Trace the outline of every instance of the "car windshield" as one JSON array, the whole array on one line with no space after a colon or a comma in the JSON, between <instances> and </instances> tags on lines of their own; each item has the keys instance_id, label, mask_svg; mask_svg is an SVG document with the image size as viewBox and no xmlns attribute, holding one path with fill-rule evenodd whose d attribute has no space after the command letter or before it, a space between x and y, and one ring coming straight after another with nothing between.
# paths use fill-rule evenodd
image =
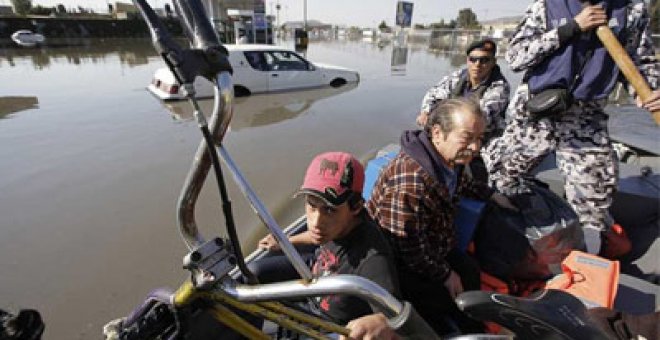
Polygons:
<instances>
[{"instance_id":1,"label":"car windshield","mask_svg":"<svg viewBox=\"0 0 660 340\"><path fill-rule=\"evenodd\" d=\"M308 70L308 65L306 61L294 53L289 52L285 51L271 51L266 54L266 59L272 70L280 71L297 70Z\"/></svg>"}]
</instances>

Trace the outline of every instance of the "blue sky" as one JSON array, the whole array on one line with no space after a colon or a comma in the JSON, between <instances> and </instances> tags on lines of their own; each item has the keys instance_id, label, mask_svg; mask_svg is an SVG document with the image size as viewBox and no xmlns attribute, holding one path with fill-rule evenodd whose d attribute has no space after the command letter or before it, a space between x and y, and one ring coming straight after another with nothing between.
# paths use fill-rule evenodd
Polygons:
<instances>
[{"instance_id":1,"label":"blue sky","mask_svg":"<svg viewBox=\"0 0 660 340\"><path fill-rule=\"evenodd\" d=\"M327 23L366 27L376 26L384 19L388 25L393 25L397 0L307 0L307 20L315 19ZM442 19L446 21L456 18L459 10L463 8L471 8L476 13L479 20L484 20L508 16L521 15L531 0L408 0L414 3L413 23L427 24ZM304 0L266 0L266 12L275 14L275 4L279 2L281 6L280 15L280 22L296 20L302 20L303 16ZM115 2L110 0L33 0L34 5L52 6L61 3L68 7L76 7L80 4L87 8L91 8L98 12L104 12L107 8L107 4ZM154 7L162 7L166 3L171 3L171 0L148 0ZM9 4L10 0L0 0L1 4Z\"/></svg>"}]
</instances>

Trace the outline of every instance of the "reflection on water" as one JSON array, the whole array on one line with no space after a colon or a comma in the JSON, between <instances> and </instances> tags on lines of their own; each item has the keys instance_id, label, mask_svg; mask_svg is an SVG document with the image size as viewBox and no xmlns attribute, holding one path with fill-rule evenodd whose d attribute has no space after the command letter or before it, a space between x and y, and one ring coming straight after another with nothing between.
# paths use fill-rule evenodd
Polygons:
<instances>
[{"instance_id":1,"label":"reflection on water","mask_svg":"<svg viewBox=\"0 0 660 340\"><path fill-rule=\"evenodd\" d=\"M308 111L315 102L353 90L357 87L358 83L351 83L338 88L328 87L298 91L254 95L247 97L236 98L233 115L229 129L233 131L238 131L245 128L269 125L293 118ZM187 121L193 119L193 109L187 101L178 101L176 102L164 102L163 104L170 112L175 120ZM200 106L204 114L211 115L213 99L200 100Z\"/></svg>"},{"instance_id":2,"label":"reflection on water","mask_svg":"<svg viewBox=\"0 0 660 340\"><path fill-rule=\"evenodd\" d=\"M16 67L15 59L29 60L33 67L38 70L48 68L54 59L76 65L91 63L92 64L103 62L107 58L113 55L117 55L122 65L133 66L147 64L150 57L157 57L157 54L147 39L106 39L101 42L92 43L92 40L87 40L87 43L77 46L53 47L48 47L28 49L24 48L6 48L0 49L0 67Z\"/></svg>"},{"instance_id":3,"label":"reflection on water","mask_svg":"<svg viewBox=\"0 0 660 340\"><path fill-rule=\"evenodd\" d=\"M17 96L6 96L4 97L0 97L0 119L7 117L9 114L38 107L38 98L33 96L25 96L21 97Z\"/></svg>"},{"instance_id":4,"label":"reflection on water","mask_svg":"<svg viewBox=\"0 0 660 340\"><path fill-rule=\"evenodd\" d=\"M402 76L406 74L406 67L408 56L408 48L406 47L395 46L392 48L391 71L392 75Z\"/></svg>"}]
</instances>

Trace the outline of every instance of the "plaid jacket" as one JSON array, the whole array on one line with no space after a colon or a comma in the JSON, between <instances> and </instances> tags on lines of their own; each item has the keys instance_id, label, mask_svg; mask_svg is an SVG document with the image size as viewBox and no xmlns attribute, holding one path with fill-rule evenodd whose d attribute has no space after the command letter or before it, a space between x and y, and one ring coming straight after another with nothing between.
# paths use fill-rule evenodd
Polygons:
<instances>
[{"instance_id":1,"label":"plaid jacket","mask_svg":"<svg viewBox=\"0 0 660 340\"><path fill-rule=\"evenodd\" d=\"M477 188L464 176L459 179L455 195L450 196L447 187L433 178L421 165L405 152L400 152L382 171L376 183L367 207L370 214L380 225L391 240L397 265L428 278L444 282L450 273L450 269L445 257L455 245L454 219L460 196L466 195L483 199L489 197L492 191L486 187Z\"/></svg>"}]
</instances>

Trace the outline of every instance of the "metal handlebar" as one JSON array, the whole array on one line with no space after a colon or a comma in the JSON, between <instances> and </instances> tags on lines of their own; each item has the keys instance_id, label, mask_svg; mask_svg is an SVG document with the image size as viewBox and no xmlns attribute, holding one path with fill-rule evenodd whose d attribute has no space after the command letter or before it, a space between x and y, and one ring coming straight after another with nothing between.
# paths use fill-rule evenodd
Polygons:
<instances>
[{"instance_id":1,"label":"metal handlebar","mask_svg":"<svg viewBox=\"0 0 660 340\"><path fill-rule=\"evenodd\" d=\"M310 282L290 281L258 285L239 285L231 287L223 287L226 293L240 301L251 302L256 302L319 296L337 294L353 295L364 299L376 307L389 317L398 316L403 310L403 304L382 287L363 277L352 275L332 275L318 278Z\"/></svg>"}]
</instances>

